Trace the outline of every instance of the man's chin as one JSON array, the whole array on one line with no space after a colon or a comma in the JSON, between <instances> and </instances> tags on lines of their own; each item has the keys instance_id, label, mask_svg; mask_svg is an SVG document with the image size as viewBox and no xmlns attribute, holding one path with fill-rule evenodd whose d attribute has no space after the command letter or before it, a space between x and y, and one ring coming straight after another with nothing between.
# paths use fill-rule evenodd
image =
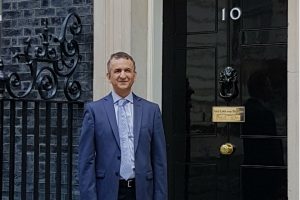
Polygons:
<instances>
[{"instance_id":1,"label":"man's chin","mask_svg":"<svg viewBox=\"0 0 300 200\"><path fill-rule=\"evenodd\" d=\"M127 89L131 87L126 83L122 84L120 84L117 86L121 89Z\"/></svg>"},{"instance_id":2,"label":"man's chin","mask_svg":"<svg viewBox=\"0 0 300 200\"><path fill-rule=\"evenodd\" d=\"M118 88L121 89L127 89L129 87L126 85L119 85Z\"/></svg>"},{"instance_id":3,"label":"man's chin","mask_svg":"<svg viewBox=\"0 0 300 200\"><path fill-rule=\"evenodd\" d=\"M121 91L127 91L132 89L127 85L119 85L117 89Z\"/></svg>"}]
</instances>

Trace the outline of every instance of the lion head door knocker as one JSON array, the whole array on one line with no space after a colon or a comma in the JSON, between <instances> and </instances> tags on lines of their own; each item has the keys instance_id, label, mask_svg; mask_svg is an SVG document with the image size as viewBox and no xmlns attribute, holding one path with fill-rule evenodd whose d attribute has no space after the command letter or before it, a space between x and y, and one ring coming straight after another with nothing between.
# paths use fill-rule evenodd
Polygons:
<instances>
[{"instance_id":1,"label":"lion head door knocker","mask_svg":"<svg viewBox=\"0 0 300 200\"><path fill-rule=\"evenodd\" d=\"M219 92L220 97L224 99L226 102L230 102L233 99L238 96L239 92L238 88L237 71L233 68L229 66L228 66L221 72L220 73L220 77L219 81L220 87L220 94Z\"/></svg>"}]
</instances>

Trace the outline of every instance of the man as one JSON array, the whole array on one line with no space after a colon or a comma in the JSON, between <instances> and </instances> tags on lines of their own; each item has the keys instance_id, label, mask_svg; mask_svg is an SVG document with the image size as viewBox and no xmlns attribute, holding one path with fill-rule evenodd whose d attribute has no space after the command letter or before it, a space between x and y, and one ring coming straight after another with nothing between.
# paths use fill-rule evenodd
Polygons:
<instances>
[{"instance_id":1,"label":"man","mask_svg":"<svg viewBox=\"0 0 300 200\"><path fill-rule=\"evenodd\" d=\"M167 167L165 139L160 111L158 105L145 100L133 94L131 89L136 77L135 62L131 56L123 52L112 54L107 64L107 77L113 88L112 92L100 100L86 104L79 147L79 172L80 192L81 200L167 200Z\"/></svg>"}]
</instances>

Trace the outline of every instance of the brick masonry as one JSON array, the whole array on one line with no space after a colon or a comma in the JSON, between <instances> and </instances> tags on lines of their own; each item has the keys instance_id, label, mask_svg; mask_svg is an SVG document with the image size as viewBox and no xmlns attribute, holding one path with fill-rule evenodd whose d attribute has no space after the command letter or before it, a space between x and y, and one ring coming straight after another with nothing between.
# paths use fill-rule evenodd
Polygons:
<instances>
[{"instance_id":1,"label":"brick masonry","mask_svg":"<svg viewBox=\"0 0 300 200\"><path fill-rule=\"evenodd\" d=\"M6 70L17 72L24 75L25 79L25 85L30 71L26 65L19 63L17 59L12 57L14 53L23 52L25 44L24 43L28 37L32 37L32 46L40 45L41 41L38 35L44 27L42 22L47 18L48 20L49 33L59 36L62 23L69 12L75 12L80 16L83 27L80 36L75 37L79 44L79 48L82 58L73 75L73 79L80 82L82 89L82 94L79 101L88 101L92 99L93 61L93 2L90 0L2 0L2 19L1 42L1 54ZM26 193L27 199L33 199L33 175L34 145L34 117L33 105L29 105L28 112L27 157L27 174ZM14 199L21 199L21 168L22 164L21 159L22 136L21 129L21 103L16 103L16 112L15 155L15 176ZM10 128L9 119L10 115L7 108L4 112L3 145L3 168L2 199L8 199L9 193L9 170ZM73 112L74 116L73 123L73 159L72 172L73 178L71 195L73 199L79 199L77 168L77 153L78 141L82 117L82 107L74 107ZM45 199L45 140L45 103L41 103L40 112L40 123L39 149L40 153L39 160L40 175L39 176L39 199ZM56 122L56 109L54 103L51 112L51 130L51 141L50 186L51 199L58 199L55 193L57 189L55 185L56 177L56 154L57 130L55 126ZM68 172L67 163L67 134L62 135L63 142L62 161L61 168L62 170L61 199L67 199L69 195L67 181ZM64 107L63 112L63 132L65 133L67 129L68 110ZM55 100L64 100L63 87L59 86ZM38 93L34 91L29 97L31 99L40 99ZM64 79L59 79L59 83L62 83Z\"/></svg>"}]
</instances>

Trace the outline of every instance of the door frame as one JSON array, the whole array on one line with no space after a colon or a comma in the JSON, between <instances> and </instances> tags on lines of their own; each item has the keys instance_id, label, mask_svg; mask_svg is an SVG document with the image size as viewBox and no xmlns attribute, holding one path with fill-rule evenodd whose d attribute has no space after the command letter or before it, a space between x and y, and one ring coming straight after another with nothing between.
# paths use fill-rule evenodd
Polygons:
<instances>
[{"instance_id":1,"label":"door frame","mask_svg":"<svg viewBox=\"0 0 300 200\"><path fill-rule=\"evenodd\" d=\"M299 136L299 87L299 50L300 46L299 39L299 25L300 19L299 17L300 5L298 0L289 0L288 3L288 100L288 152L288 198L292 200L299 199L299 143L300 145Z\"/></svg>"}]
</instances>

